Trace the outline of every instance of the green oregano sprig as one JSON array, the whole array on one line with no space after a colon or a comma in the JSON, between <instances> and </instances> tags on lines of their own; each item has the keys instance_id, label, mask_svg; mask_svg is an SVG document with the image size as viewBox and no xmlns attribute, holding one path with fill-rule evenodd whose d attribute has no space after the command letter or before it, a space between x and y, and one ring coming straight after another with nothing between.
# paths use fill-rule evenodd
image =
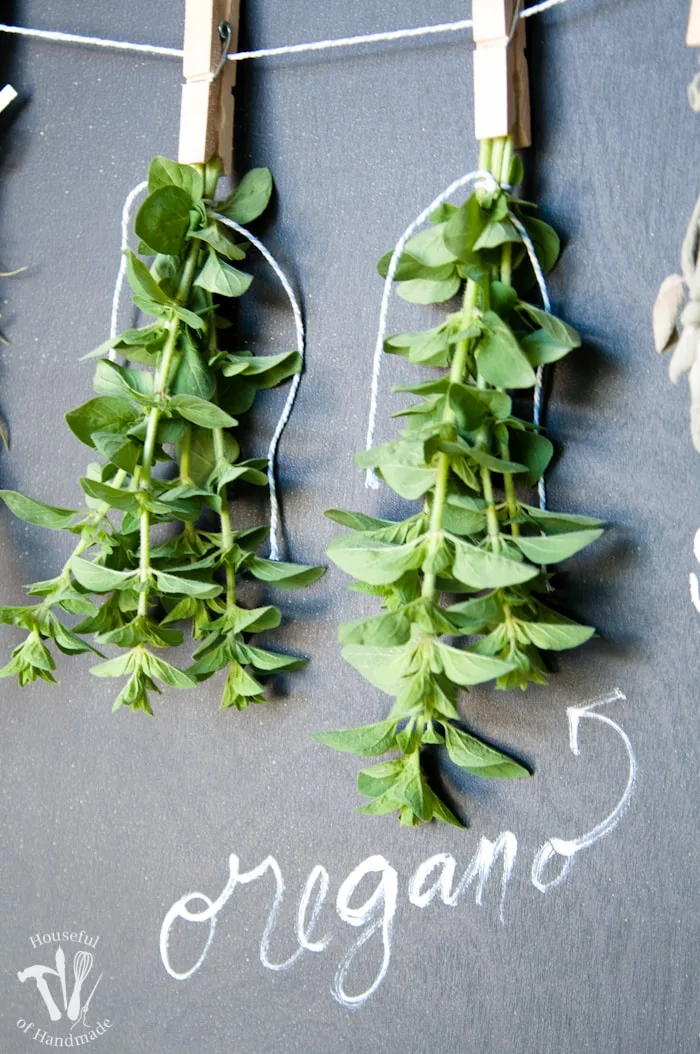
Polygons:
<instances>
[{"instance_id":1,"label":"green oregano sprig","mask_svg":"<svg viewBox=\"0 0 700 1054\"><path fill-rule=\"evenodd\" d=\"M121 654L92 668L97 677L127 677L114 705L152 713L150 695L162 685L184 689L225 670L222 707L242 708L265 701L260 677L300 667L306 661L251 645L250 635L279 626L282 614L275 606L247 608L237 600L237 576L245 573L282 588L299 588L318 580L324 569L270 560L257 555L268 528L233 530L228 499L238 483L266 486L266 459L241 459L235 430L260 390L275 386L301 370L299 352L258 357L247 351L221 349L218 335L230 324L217 313L220 305L247 292L253 278L235 265L246 257L246 242L234 240L213 215L216 211L244 225L263 213L273 185L268 169L251 170L226 201L212 202L221 168L219 160L190 167L157 156L149 167L148 194L134 221L141 255L154 258L150 267L129 251L126 270L135 306L154 320L139 329L128 329L90 354L99 358L94 381L96 397L66 415L75 436L101 457L80 480L88 508L81 511L50 506L9 490L0 494L13 513L28 523L73 533L78 542L57 578L27 587L37 604L0 608L0 621L25 628L27 634L0 675L16 675L21 686L38 679L54 682L55 663L47 642L68 654L98 650L87 638L119 648ZM185 671L164 660L157 652L183 643L183 620L190 620L197 645L192 666ZM128 367L103 357L113 349L128 361ZM82 617L78 625L66 626L65 615Z\"/></svg>"},{"instance_id":2,"label":"green oregano sprig","mask_svg":"<svg viewBox=\"0 0 700 1054\"><path fill-rule=\"evenodd\" d=\"M553 454L552 443L533 424L515 416L509 391L533 388L537 367L556 361L581 344L573 328L525 299L535 280L516 221L525 226L545 272L552 268L559 254L559 239L550 226L531 216L530 207L500 187L522 182L522 166L509 138L482 143L480 169L492 172L500 188L478 190L459 208L445 204L431 216L432 227L408 240L397 269L398 294L412 303L438 303L453 297L464 284L462 307L434 329L388 337L384 350L420 366L447 368L445 376L395 388L421 397L400 413L409 422L401 437L357 456L359 466L371 469L404 499L423 499L423 510L399 523L332 509L326 515L355 533L333 539L327 554L356 580L353 589L382 598L383 613L343 624L339 632L344 658L374 685L396 699L387 720L365 727L317 734L316 739L337 749L373 758L397 750L399 755L360 771L357 789L372 800L359 811L372 815L398 811L402 824L413 825L435 818L462 825L427 782L420 759L426 745L444 745L452 762L470 773L489 778L521 778L531 774L525 766L463 729L456 704L458 689L495 679L498 689L526 688L529 683L544 684L547 672L540 652L577 647L595 634L593 628L574 623L544 602L550 587L547 565L560 563L596 540L602 532L600 519L546 512L522 499L515 485L530 489L541 478ZM387 276L391 252L379 262L380 275ZM465 648L443 639L456 637L473 639Z\"/></svg>"}]
</instances>

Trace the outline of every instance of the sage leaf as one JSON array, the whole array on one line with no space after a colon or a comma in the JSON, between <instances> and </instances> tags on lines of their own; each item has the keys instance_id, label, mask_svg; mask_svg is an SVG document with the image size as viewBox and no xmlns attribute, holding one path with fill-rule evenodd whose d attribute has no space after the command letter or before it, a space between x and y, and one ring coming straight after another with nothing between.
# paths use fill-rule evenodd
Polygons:
<instances>
[{"instance_id":1,"label":"sage leaf","mask_svg":"<svg viewBox=\"0 0 700 1054\"><path fill-rule=\"evenodd\" d=\"M680 275L676 274L669 276L662 282L654 305L652 318L653 332L656 352L665 352L674 341L677 333L677 322L686 294L684 278Z\"/></svg>"}]
</instances>

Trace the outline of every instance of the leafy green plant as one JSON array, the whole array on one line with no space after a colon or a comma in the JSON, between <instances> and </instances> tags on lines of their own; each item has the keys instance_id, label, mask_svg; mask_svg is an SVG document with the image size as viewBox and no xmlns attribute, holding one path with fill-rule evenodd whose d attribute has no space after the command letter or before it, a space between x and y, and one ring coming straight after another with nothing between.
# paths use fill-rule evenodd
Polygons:
<instances>
[{"instance_id":1,"label":"leafy green plant","mask_svg":"<svg viewBox=\"0 0 700 1054\"><path fill-rule=\"evenodd\" d=\"M602 522L591 517L548 512L524 500L515 487L533 488L554 454L551 441L529 422L515 416L509 390L524 391L535 386L537 367L558 360L580 345L579 336L570 326L526 299L535 279L518 226L524 224L545 272L555 264L560 248L556 233L502 185L522 182L522 167L509 138L484 142L479 167L492 172L499 187L478 189L460 208L444 204L431 216L432 227L408 240L397 270L398 294L411 303L430 304L451 299L464 284L462 305L434 329L388 337L384 350L418 366L445 368L444 375L394 389L421 397L398 414L409 422L400 438L358 455L358 466L371 469L402 498L423 501L421 511L398 523L334 509L326 515L355 533L334 538L327 553L340 568L358 579L350 588L381 598L383 613L340 625L343 657L372 684L396 699L386 720L369 726L317 734L316 739L334 748L372 758L397 750L399 754L359 772L358 791L372 800L359 810L370 816L398 811L402 825L416 825L433 817L458 826L460 822L430 786L420 763L425 746L444 745L453 764L485 778L521 778L531 774L525 766L463 729L456 703L458 690L495 679L497 688L510 689L545 683L546 671L541 652L577 647L595 634L592 627L576 624L544 602L550 587L547 566L560 563L595 541L602 532ZM379 273L386 277L392 253L380 260ZM445 640L453 637L473 639L463 648Z\"/></svg>"},{"instance_id":2,"label":"leafy green plant","mask_svg":"<svg viewBox=\"0 0 700 1054\"><path fill-rule=\"evenodd\" d=\"M150 697L162 685L185 689L225 670L222 708L265 702L260 677L300 667L306 661L251 645L249 635L277 627L282 617L276 606L247 608L237 601L237 576L245 574L287 590L306 586L320 577L324 569L265 559L256 552L267 537L267 528L233 529L228 499L238 483L266 486L265 459L241 459L235 429L261 389L271 388L301 370L299 352L258 357L247 351L221 349L219 335L230 325L218 312L220 305L247 292L253 277L236 266L245 258L246 242L235 240L213 216L215 211L243 225L256 218L266 208L273 184L267 168L250 171L227 201L213 202L221 164L188 167L157 156L149 167L148 194L135 219L140 254L154 258L150 267L129 251L126 268L135 306L153 319L145 326L123 332L96 349L95 397L66 415L74 435L100 457L79 480L88 506L81 510L54 507L6 489L0 495L12 512L28 523L74 534L77 544L57 577L27 587L36 604L0 608L0 621L24 628L27 634L0 675L16 675L21 686L38 679L54 682L55 661L46 642L67 654L98 651L94 644L117 646L121 654L92 668L98 677L127 677L113 705L152 713ZM183 642L183 631L176 624L190 619L196 647L193 664L185 671L164 660L157 652ZM110 351L124 357L130 365L121 365L106 356ZM65 615L81 617L78 625L66 626Z\"/></svg>"}]
</instances>

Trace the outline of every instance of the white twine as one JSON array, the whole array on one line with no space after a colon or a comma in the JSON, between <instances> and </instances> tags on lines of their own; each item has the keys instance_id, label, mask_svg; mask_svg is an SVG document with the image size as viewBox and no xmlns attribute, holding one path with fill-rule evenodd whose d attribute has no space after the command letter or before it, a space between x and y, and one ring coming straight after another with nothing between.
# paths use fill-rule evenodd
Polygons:
<instances>
[{"instance_id":1,"label":"white twine","mask_svg":"<svg viewBox=\"0 0 700 1054\"><path fill-rule=\"evenodd\" d=\"M118 330L118 317L120 301L126 272L126 251L129 246L129 237L131 210L136 199L148 186L148 182L144 181L136 185L127 196L123 207L121 219L121 230L120 263L113 296L110 325L110 339L116 337ZM112 362L117 360L117 352L112 348L107 355Z\"/></svg>"},{"instance_id":2,"label":"white twine","mask_svg":"<svg viewBox=\"0 0 700 1054\"><path fill-rule=\"evenodd\" d=\"M293 377L289 392L268 449L267 473L270 497L270 559L277 560L281 559L278 537L280 510L275 470L277 450L281 436L290 418L301 380L301 371ZM242 235L258 249L278 277L290 303L294 318L298 350L301 360L303 369L305 357L305 332L301 310L296 296L286 275L274 257L261 241L244 227L227 217L217 213L211 213L217 220Z\"/></svg>"},{"instance_id":3,"label":"white twine","mask_svg":"<svg viewBox=\"0 0 700 1054\"><path fill-rule=\"evenodd\" d=\"M378 331L374 351L370 398L370 406L366 439L366 450L370 450L373 445L376 423L378 400L378 390L381 371L382 355L386 333L388 313L393 283L398 269L399 261L408 240L423 223L427 221L434 210L444 203L459 189L471 182L482 179L497 188L497 182L491 173L477 170L457 179L430 203L406 229L395 246L385 280L381 302ZM367 469L365 479L365 486L374 489L379 489L380 483L373 469Z\"/></svg>"},{"instance_id":4,"label":"white twine","mask_svg":"<svg viewBox=\"0 0 700 1054\"><path fill-rule=\"evenodd\" d=\"M228 56L229 61L238 61L335 49L464 31L473 27L473 19L463 19L458 21L348 37L322 40L314 42L233 53ZM43 30L0 24L0 32L63 43L70 43L157 55L182 58L184 50L160 46L128 42L54 31ZM544 0L520 12L519 18L526 18L567 2L567 0Z\"/></svg>"},{"instance_id":5,"label":"white twine","mask_svg":"<svg viewBox=\"0 0 700 1054\"><path fill-rule=\"evenodd\" d=\"M0 24L0 32L21 36L40 39L62 43L70 43L157 55L162 55L183 58L183 50L147 44L141 44L125 41L119 41L56 31L42 30L5 24Z\"/></svg>"},{"instance_id":6,"label":"white twine","mask_svg":"<svg viewBox=\"0 0 700 1054\"><path fill-rule=\"evenodd\" d=\"M406 229L397 243L393 252L385 280L381 304L377 337L374 350L369 413L366 440L366 451L373 447L378 403L378 393L390 298L400 259L407 242L419 227L428 220L433 211L448 201L457 190L472 182L490 189L510 188L497 182L493 174L485 170L476 170L457 179L432 201ZM511 220L521 236L535 274L545 310L549 313L552 309L543 273L532 240L523 224L516 217L510 216ZM533 406L533 423L540 426L542 412L543 368L537 367ZM366 469L365 486L374 489L379 489L380 482L373 469ZM543 477L538 481L538 492L540 507L544 510L546 506L546 491Z\"/></svg>"}]
</instances>

